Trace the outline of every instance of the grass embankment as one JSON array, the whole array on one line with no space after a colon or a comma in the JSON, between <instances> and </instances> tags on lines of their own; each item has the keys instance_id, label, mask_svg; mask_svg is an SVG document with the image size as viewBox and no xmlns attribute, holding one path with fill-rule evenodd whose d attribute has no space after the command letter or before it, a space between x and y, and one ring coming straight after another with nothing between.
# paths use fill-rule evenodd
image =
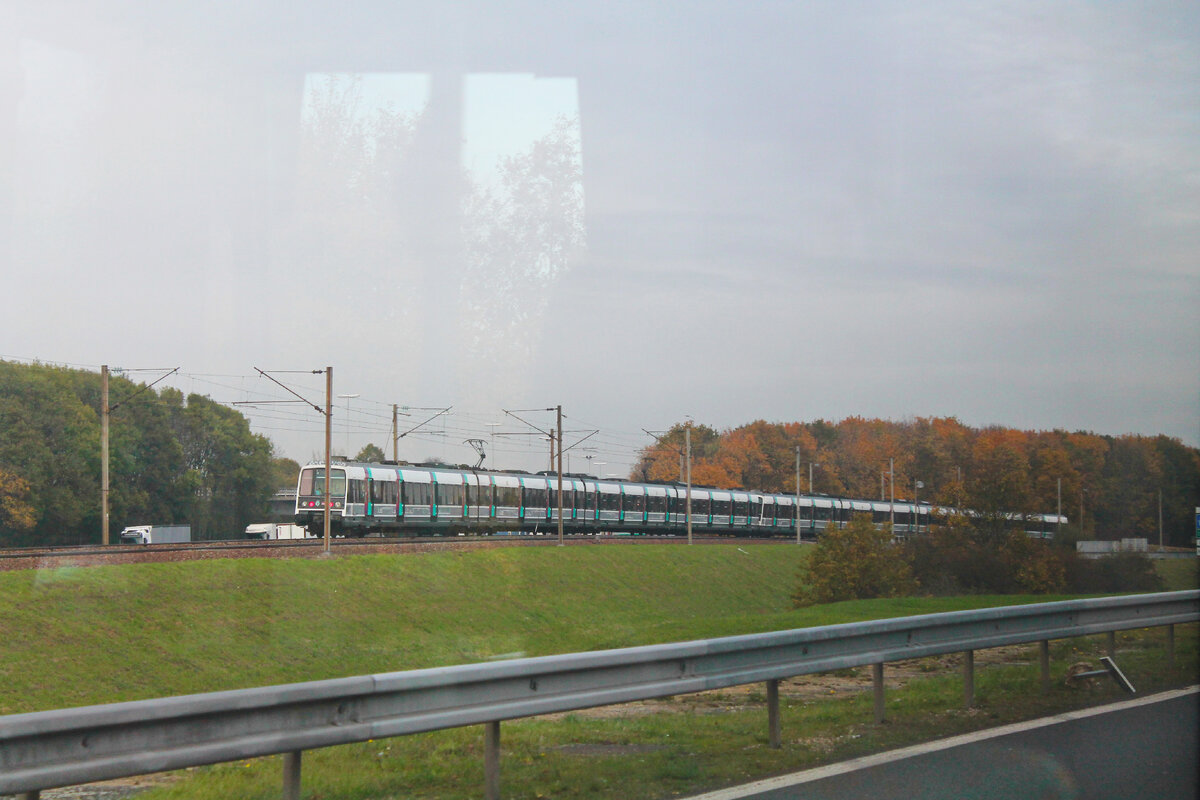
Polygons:
<instances>
[{"instance_id":1,"label":"grass embankment","mask_svg":"<svg viewBox=\"0 0 1200 800\"><path fill-rule=\"evenodd\" d=\"M789 600L802 550L791 545L687 547L674 546L525 548L412 556L358 556L319 561L229 560L0 574L0 713L5 713L478 661L504 655L534 655L646 644L1056 598L1034 597L913 598L900 601L862 601L795 610ZM1093 702L1114 692L1105 686L1083 692L1061 688L1061 673L1103 643L1062 642L1053 646L1056 688L1047 698L1037 694L1036 660L979 672L976 710L961 711L961 684L955 675L916 680L889 696L889 724L871 725L870 696L857 690L834 691L845 698L832 702L783 689L784 749L767 749L765 717L756 692L700 707L683 697L671 704L697 713L599 717L585 714L505 723L503 775L506 797L614 797L670 795ZM482 779L482 735L476 727L313 752L304 761L307 798L478 797ZM278 759L198 769L189 780L155 790L145 798L266 798L279 796ZM1195 627L1178 633L1179 667L1166 674L1159 658L1162 633L1122 635L1119 661L1139 689L1180 682L1196 672ZM1195 564L1161 561L1171 573L1170 582L1195 585Z\"/></svg>"}]
</instances>

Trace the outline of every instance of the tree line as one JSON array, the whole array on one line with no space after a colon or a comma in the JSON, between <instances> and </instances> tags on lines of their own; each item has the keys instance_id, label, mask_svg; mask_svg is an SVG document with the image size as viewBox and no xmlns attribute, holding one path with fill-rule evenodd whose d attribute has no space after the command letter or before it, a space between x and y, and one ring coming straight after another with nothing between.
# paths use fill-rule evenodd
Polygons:
<instances>
[{"instance_id":1,"label":"tree line","mask_svg":"<svg viewBox=\"0 0 1200 800\"><path fill-rule=\"evenodd\" d=\"M998 522L1008 513L1054 513L1057 509L1061 481L1062 512L1071 520L1067 534L1077 538L1146 537L1157 543L1160 491L1165 545L1191 546L1194 533L1192 512L1200 503L1200 451L1168 436L1102 435L1089 432L1025 431L1002 427L972 428L953 418L918 418L901 422L853 417L839 421L773 423L760 420L721 432L705 425L691 425L692 477L694 484L793 493L797 487L797 453L799 453L799 491L865 499L893 497L890 479L894 473L894 497L975 510L983 523ZM686 424L675 424L659 441L643 450L633 473L638 480L681 481Z\"/></svg>"},{"instance_id":2,"label":"tree line","mask_svg":"<svg viewBox=\"0 0 1200 800\"><path fill-rule=\"evenodd\" d=\"M117 406L110 423L110 536L113 540L125 525L191 523L194 539L228 538L239 535L247 524L264 519L270 495L284 482L296 480L295 462L273 458L270 440L250 431L247 419L237 411L198 394L185 395L176 389L148 390L122 376L110 379L110 406ZM0 361L0 546L100 543L101 535L101 380L98 374L81 370Z\"/></svg>"},{"instance_id":3,"label":"tree line","mask_svg":"<svg viewBox=\"0 0 1200 800\"><path fill-rule=\"evenodd\" d=\"M924 535L894 542L888 525L877 528L869 514L855 515L845 528L827 530L801 566L792 599L796 607L858 599L928 595L997 594L1044 594L1051 593L1096 594L1122 592L1162 591L1164 582L1145 555L1130 552L1097 559L1081 558L1067 537L1050 541L992 531L959 515L944 516Z\"/></svg>"}]
</instances>

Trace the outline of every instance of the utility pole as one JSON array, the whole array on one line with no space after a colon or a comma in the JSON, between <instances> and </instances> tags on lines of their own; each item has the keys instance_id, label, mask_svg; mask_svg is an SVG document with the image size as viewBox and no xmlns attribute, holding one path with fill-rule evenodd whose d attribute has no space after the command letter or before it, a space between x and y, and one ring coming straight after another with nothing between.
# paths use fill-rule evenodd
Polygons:
<instances>
[{"instance_id":1,"label":"utility pole","mask_svg":"<svg viewBox=\"0 0 1200 800\"><path fill-rule=\"evenodd\" d=\"M813 483L813 462L809 462L809 484L810 494L815 497L815 493ZM810 524L810 533L812 533L815 542L815 498L812 506Z\"/></svg>"},{"instance_id":2,"label":"utility pole","mask_svg":"<svg viewBox=\"0 0 1200 800\"><path fill-rule=\"evenodd\" d=\"M686 497L686 521L688 544L692 545L692 514L691 491L691 460L690 421L685 430L686 464L686 476L687 480Z\"/></svg>"},{"instance_id":3,"label":"utility pole","mask_svg":"<svg viewBox=\"0 0 1200 800\"><path fill-rule=\"evenodd\" d=\"M558 486L559 536L559 544L563 545L563 487L562 458L564 450L563 446L562 407L558 406L542 409L524 409L520 411L537 411L556 412L557 423L556 429L546 430L541 429L519 416L511 410L502 409L506 415L511 416L537 431L541 435L547 437L550 443L550 469L555 470L555 440L558 440L557 463ZM599 432L594 430L565 450L572 449ZM604 479L602 474L598 479Z\"/></svg>"},{"instance_id":4,"label":"utility pole","mask_svg":"<svg viewBox=\"0 0 1200 800\"><path fill-rule=\"evenodd\" d=\"M688 533L689 544L692 544L691 505L691 462L690 429L691 421L689 418L685 425L685 447L681 450L675 444L668 445L673 449L677 449L680 459L680 482L685 482L687 488L686 492L685 521ZM657 440L660 444L664 444L665 433L661 436L657 433L644 429L643 431ZM668 523L672 512L667 512Z\"/></svg>"},{"instance_id":5,"label":"utility pole","mask_svg":"<svg viewBox=\"0 0 1200 800\"><path fill-rule=\"evenodd\" d=\"M894 512L894 457L889 459L889 475L890 497L890 524L892 528L892 536L895 537Z\"/></svg>"},{"instance_id":6,"label":"utility pole","mask_svg":"<svg viewBox=\"0 0 1200 800\"><path fill-rule=\"evenodd\" d=\"M101 483L102 505L102 545L108 545L110 540L109 521L109 420L110 416L109 397L109 369L107 365L101 365L101 388L102 392L101 405L101 466L102 470Z\"/></svg>"},{"instance_id":7,"label":"utility pole","mask_svg":"<svg viewBox=\"0 0 1200 800\"><path fill-rule=\"evenodd\" d=\"M796 539L797 545L801 544L801 533L799 513L800 503L800 453L801 449L798 444L795 449L796 455L795 513Z\"/></svg>"},{"instance_id":8,"label":"utility pole","mask_svg":"<svg viewBox=\"0 0 1200 800\"><path fill-rule=\"evenodd\" d=\"M324 496L324 512L323 516L324 536L323 553L327 556L330 552L330 531L331 525L330 504L331 444L332 428L333 366L326 366L325 447Z\"/></svg>"},{"instance_id":9,"label":"utility pole","mask_svg":"<svg viewBox=\"0 0 1200 800\"><path fill-rule=\"evenodd\" d=\"M1057 508L1056 531L1056 538L1060 538L1062 513L1062 481L1061 477L1057 479Z\"/></svg>"},{"instance_id":10,"label":"utility pole","mask_svg":"<svg viewBox=\"0 0 1200 800\"><path fill-rule=\"evenodd\" d=\"M559 546L563 546L564 527L563 512L563 466L562 459L563 455L562 442L563 438L562 421L562 405L556 406L557 420L558 460L557 466L558 482L558 532Z\"/></svg>"},{"instance_id":11,"label":"utility pole","mask_svg":"<svg viewBox=\"0 0 1200 800\"><path fill-rule=\"evenodd\" d=\"M1158 516L1159 538L1159 545L1160 551L1163 547L1163 523L1162 500L1162 491L1160 487L1158 491Z\"/></svg>"},{"instance_id":12,"label":"utility pole","mask_svg":"<svg viewBox=\"0 0 1200 800\"><path fill-rule=\"evenodd\" d=\"M393 461L399 463L398 454L398 404L392 404L392 428L393 450Z\"/></svg>"},{"instance_id":13,"label":"utility pole","mask_svg":"<svg viewBox=\"0 0 1200 800\"><path fill-rule=\"evenodd\" d=\"M915 509L913 533L918 535L920 532L919 524L920 520L919 488L924 488L924 484L922 481L914 479L914 501Z\"/></svg>"}]
</instances>

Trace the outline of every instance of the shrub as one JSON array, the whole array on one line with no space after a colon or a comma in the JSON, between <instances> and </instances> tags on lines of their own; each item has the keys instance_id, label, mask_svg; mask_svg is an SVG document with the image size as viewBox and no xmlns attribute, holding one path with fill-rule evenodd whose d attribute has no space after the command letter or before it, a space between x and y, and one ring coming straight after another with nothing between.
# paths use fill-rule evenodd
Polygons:
<instances>
[{"instance_id":1,"label":"shrub","mask_svg":"<svg viewBox=\"0 0 1200 800\"><path fill-rule=\"evenodd\" d=\"M911 572L898 547L892 544L890 528L877 529L868 515L855 515L844 529L827 529L800 571L799 584L792 597L796 607L844 600L902 596L911 593L917 588Z\"/></svg>"},{"instance_id":2,"label":"shrub","mask_svg":"<svg viewBox=\"0 0 1200 800\"><path fill-rule=\"evenodd\" d=\"M1137 553L1117 553L1095 559L1087 559L1076 556L1068 566L1067 581L1071 591L1079 593L1094 593L1160 591L1164 588L1163 581L1149 558Z\"/></svg>"},{"instance_id":3,"label":"shrub","mask_svg":"<svg viewBox=\"0 0 1200 800\"><path fill-rule=\"evenodd\" d=\"M990 531L978 531L963 518L952 518L942 525L934 526L929 534L910 540L905 547L905 556L917 581L928 591L935 594L988 593L1050 593L1062 591L1067 585L1066 559L1072 556L1044 541L1032 539L1019 532L998 536Z\"/></svg>"}]
</instances>

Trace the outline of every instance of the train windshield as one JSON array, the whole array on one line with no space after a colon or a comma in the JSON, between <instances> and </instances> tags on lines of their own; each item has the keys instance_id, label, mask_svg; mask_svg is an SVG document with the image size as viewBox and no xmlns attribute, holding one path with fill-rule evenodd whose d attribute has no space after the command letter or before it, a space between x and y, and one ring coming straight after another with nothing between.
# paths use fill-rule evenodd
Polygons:
<instances>
[{"instance_id":1,"label":"train windshield","mask_svg":"<svg viewBox=\"0 0 1200 800\"><path fill-rule=\"evenodd\" d=\"M299 496L321 496L325 490L325 468L317 468L306 468L302 471L299 486ZM344 496L346 491L346 474L344 469L332 469L330 473L330 495L335 496Z\"/></svg>"}]
</instances>

